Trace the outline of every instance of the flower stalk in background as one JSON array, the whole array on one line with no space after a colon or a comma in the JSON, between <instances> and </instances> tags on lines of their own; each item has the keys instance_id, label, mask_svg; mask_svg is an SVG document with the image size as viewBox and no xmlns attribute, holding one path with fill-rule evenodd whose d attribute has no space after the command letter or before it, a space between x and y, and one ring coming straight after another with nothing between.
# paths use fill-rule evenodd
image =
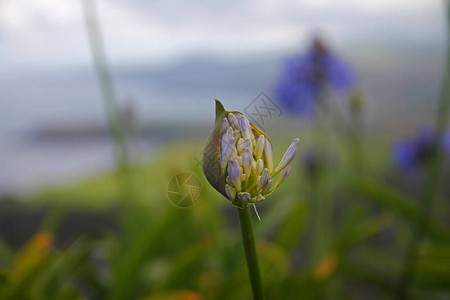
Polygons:
<instances>
[{"instance_id":1,"label":"flower stalk in background","mask_svg":"<svg viewBox=\"0 0 450 300\"><path fill-rule=\"evenodd\" d=\"M424 217L425 223L415 228L413 237L410 241L407 248L403 266L398 283L397 295L398 299L408 299L412 298L410 288L414 280L417 263L417 258L419 251L420 245L426 236L426 230L430 225L432 217L432 210L438 194L438 190L443 163L445 143L447 143L446 132L449 120L450 102L450 4L447 0L445 3L446 19L447 50L446 57L446 64L443 75L440 94L438 102L435 128L430 149L430 156L427 162L427 176L421 201L421 210Z\"/></svg>"},{"instance_id":2,"label":"flower stalk in background","mask_svg":"<svg viewBox=\"0 0 450 300\"><path fill-rule=\"evenodd\" d=\"M300 162L302 167L302 171L307 179L312 183L318 181L323 174L325 167L332 168L336 167L338 161L338 157L334 154L328 153L319 149L309 148L305 150L304 149L303 154L300 158Z\"/></svg>"},{"instance_id":3,"label":"flower stalk in background","mask_svg":"<svg viewBox=\"0 0 450 300\"><path fill-rule=\"evenodd\" d=\"M357 173L361 173L363 169L364 165L364 148L365 130L364 117L365 99L363 94L361 90L354 90L351 94L348 99L348 104L351 120L351 125L348 129L349 143L349 152L351 156L351 161L354 169Z\"/></svg>"},{"instance_id":4,"label":"flower stalk in background","mask_svg":"<svg viewBox=\"0 0 450 300\"><path fill-rule=\"evenodd\" d=\"M257 258L250 211L249 206L253 206L259 219L255 204L264 200L266 196L272 193L288 177L291 170L291 163L294 158L298 148L299 138L294 139L278 165L274 169L272 144L267 135L249 121L242 113L235 111L226 111L220 101L216 100L216 117L215 124L203 153L203 170L207 179L212 186L230 201L234 205L238 207L239 216L247 263L254 299L264 299L264 296ZM279 178L275 181L277 174Z\"/></svg>"}]
</instances>

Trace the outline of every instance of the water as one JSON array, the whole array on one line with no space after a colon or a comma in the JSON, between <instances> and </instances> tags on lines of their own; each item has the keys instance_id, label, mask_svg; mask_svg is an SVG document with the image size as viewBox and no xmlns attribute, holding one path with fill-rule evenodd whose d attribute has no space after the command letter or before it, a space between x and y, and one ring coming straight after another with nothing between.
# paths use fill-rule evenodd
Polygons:
<instances>
[{"instance_id":1,"label":"water","mask_svg":"<svg viewBox=\"0 0 450 300\"><path fill-rule=\"evenodd\" d=\"M27 192L43 185L65 182L111 168L113 164L112 148L109 140L103 103L93 68L79 68L58 70L36 69L0 73L0 194L5 193ZM145 65L112 68L119 105L134 129L159 128L197 124L209 126L213 123L214 98L221 99L226 106L241 111L262 91L270 95L280 58L268 58L250 61L233 61L223 62L200 58L192 58L183 63L157 70ZM375 55L376 60L369 56L353 56L361 86L366 94L366 116L375 133L402 127L406 130L413 130L416 125L431 124L434 104L439 87L443 59L438 51L420 48L391 52L389 59ZM168 131L161 130L159 134L144 134L134 142L136 160L156 152L164 141Z\"/></svg>"},{"instance_id":2,"label":"water","mask_svg":"<svg viewBox=\"0 0 450 300\"><path fill-rule=\"evenodd\" d=\"M35 70L3 76L0 81L1 126L0 137L0 193L28 192L43 185L65 182L113 167L113 151L106 127L106 118L102 100L93 69L82 68L66 70ZM214 65L198 61L161 71L153 71L149 68L131 68L116 70L113 75L119 104L134 128L157 126L159 127L197 123L210 125L213 121L214 98L219 98L236 108L242 109L262 90L267 87L270 76L270 64L255 65L243 70L242 66ZM136 159L148 156L149 151L156 151L161 143L160 139L152 139L147 136L134 140L134 151Z\"/></svg>"}]
</instances>

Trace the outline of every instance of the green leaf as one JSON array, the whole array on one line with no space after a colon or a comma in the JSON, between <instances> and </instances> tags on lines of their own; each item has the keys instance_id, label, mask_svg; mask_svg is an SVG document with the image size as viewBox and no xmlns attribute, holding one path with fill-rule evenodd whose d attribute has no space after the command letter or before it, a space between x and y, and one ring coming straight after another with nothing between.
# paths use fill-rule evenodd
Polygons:
<instances>
[{"instance_id":1,"label":"green leaf","mask_svg":"<svg viewBox=\"0 0 450 300\"><path fill-rule=\"evenodd\" d=\"M417 260L417 265L415 270L416 274L417 284L421 290L433 290L450 291L450 243L429 243L421 246Z\"/></svg>"},{"instance_id":2,"label":"green leaf","mask_svg":"<svg viewBox=\"0 0 450 300\"><path fill-rule=\"evenodd\" d=\"M161 286L163 289L172 288L178 283L176 282L182 282L189 278L189 281L193 280L193 272L198 274L201 270L200 265L206 258L212 246L211 240L200 240L191 246L184 249L180 249L179 254L172 259L170 268L167 274L162 281Z\"/></svg>"},{"instance_id":3,"label":"green leaf","mask_svg":"<svg viewBox=\"0 0 450 300\"><path fill-rule=\"evenodd\" d=\"M434 222L427 223L426 219L418 208L414 204L414 200L409 197L397 189L374 179L361 177L355 178L349 180L349 186L350 191L358 195L363 196L367 199L379 204L411 224L419 224L425 227L431 236L437 239L446 240L450 240L450 233L448 228Z\"/></svg>"},{"instance_id":4,"label":"green leaf","mask_svg":"<svg viewBox=\"0 0 450 300\"><path fill-rule=\"evenodd\" d=\"M286 216L283 223L281 225L276 237L276 240L279 245L288 252L292 251L299 242L307 224L307 215L309 210L306 201L301 201L296 198L296 204L289 212Z\"/></svg>"},{"instance_id":5,"label":"green leaf","mask_svg":"<svg viewBox=\"0 0 450 300\"><path fill-rule=\"evenodd\" d=\"M110 290L108 299L127 299L126 295L132 292L133 285L136 281L138 271L142 265L153 252L160 243L165 234L170 232L169 228L175 219L180 210L170 209L159 219L157 224L152 224L150 217L142 225L140 229L132 238L127 245L123 245L123 250L115 256L113 270L113 282Z\"/></svg>"},{"instance_id":6,"label":"green leaf","mask_svg":"<svg viewBox=\"0 0 450 300\"><path fill-rule=\"evenodd\" d=\"M394 219L388 214L383 214L363 221L352 229L352 230L341 233L341 234L337 242L337 247L340 252L345 251L352 246L365 240L372 237L388 227L393 223Z\"/></svg>"},{"instance_id":7,"label":"green leaf","mask_svg":"<svg viewBox=\"0 0 450 300\"><path fill-rule=\"evenodd\" d=\"M205 176L210 184L219 192L225 197L227 197L225 190L225 181L223 177L221 166L220 144L221 140L221 130L222 124L225 114L225 110L222 104L219 100L215 99L216 107L215 125L209 136L208 140L203 152L203 169Z\"/></svg>"},{"instance_id":8,"label":"green leaf","mask_svg":"<svg viewBox=\"0 0 450 300\"><path fill-rule=\"evenodd\" d=\"M377 249L367 247L351 252L346 255L342 256L339 266L339 271L348 278L376 291L381 292L392 297L397 285L397 278L401 268L401 264L402 260L398 257L391 253Z\"/></svg>"}]
</instances>

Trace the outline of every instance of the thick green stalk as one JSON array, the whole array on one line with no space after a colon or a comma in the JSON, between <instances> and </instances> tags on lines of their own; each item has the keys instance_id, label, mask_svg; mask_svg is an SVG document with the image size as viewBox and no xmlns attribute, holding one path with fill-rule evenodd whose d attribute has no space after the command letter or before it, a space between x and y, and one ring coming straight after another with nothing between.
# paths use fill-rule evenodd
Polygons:
<instances>
[{"instance_id":1,"label":"thick green stalk","mask_svg":"<svg viewBox=\"0 0 450 300\"><path fill-rule=\"evenodd\" d=\"M450 6L446 1L447 35L447 58L446 67L444 73L437 113L436 130L434 142L432 148L432 153L428 168L428 175L424 186L424 190L421 205L421 209L425 220L415 229L415 233L408 246L403 269L399 282L398 289L398 295L399 299L406 299L410 298L410 287L414 279L414 275L416 264L417 256L420 248L420 244L425 237L425 233L428 231L432 212L432 208L437 195L440 176L442 169L442 146L445 133L448 122L448 114L450 106L450 39L448 35L450 32Z\"/></svg>"},{"instance_id":2,"label":"thick green stalk","mask_svg":"<svg viewBox=\"0 0 450 300\"><path fill-rule=\"evenodd\" d=\"M261 277L259 268L254 236L252 225L252 220L251 216L250 207L246 206L244 209L238 208L239 217L245 253L249 275L253 294L253 299L258 300L265 299L263 289Z\"/></svg>"}]
</instances>

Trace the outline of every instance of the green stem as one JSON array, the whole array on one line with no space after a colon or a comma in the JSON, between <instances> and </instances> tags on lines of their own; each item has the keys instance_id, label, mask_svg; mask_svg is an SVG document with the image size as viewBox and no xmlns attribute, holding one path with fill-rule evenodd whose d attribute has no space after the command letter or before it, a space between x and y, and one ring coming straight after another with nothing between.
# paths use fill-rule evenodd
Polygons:
<instances>
[{"instance_id":1,"label":"green stem","mask_svg":"<svg viewBox=\"0 0 450 300\"><path fill-rule=\"evenodd\" d=\"M421 208L425 220L415 229L415 233L408 246L403 269L400 278L398 286L398 299L406 299L410 298L410 287L414 280L414 275L416 267L418 253L423 239L430 226L433 205L437 195L443 163L442 148L443 141L448 121L448 114L450 106L450 38L447 37L447 58L443 79L437 113L436 130L434 142L432 146L432 153L428 168L428 172L422 197ZM446 3L447 35L450 31L450 5Z\"/></svg>"},{"instance_id":2,"label":"green stem","mask_svg":"<svg viewBox=\"0 0 450 300\"><path fill-rule=\"evenodd\" d=\"M363 112L360 107L359 109L355 109L351 111L352 125L353 129L349 132L349 136L350 152L352 156L351 159L352 166L354 171L359 175L361 174L364 164L364 117Z\"/></svg>"},{"instance_id":3,"label":"green stem","mask_svg":"<svg viewBox=\"0 0 450 300\"><path fill-rule=\"evenodd\" d=\"M105 52L100 26L98 19L98 13L95 1L91 0L81 0L82 4L88 36L96 72L104 102L108 125L113 139L115 156L117 167L119 170L128 168L128 151L127 147L124 127L117 103L114 87L111 74Z\"/></svg>"},{"instance_id":4,"label":"green stem","mask_svg":"<svg viewBox=\"0 0 450 300\"><path fill-rule=\"evenodd\" d=\"M327 206L328 204L326 200L320 192L321 190L319 186L319 178L314 178L311 183L310 200L311 198L311 213L313 236L312 238L310 259L311 258L311 263L315 264L319 261L326 252L327 238L327 231L328 225L326 217L327 213Z\"/></svg>"},{"instance_id":5,"label":"green stem","mask_svg":"<svg viewBox=\"0 0 450 300\"><path fill-rule=\"evenodd\" d=\"M246 258L249 275L252 289L253 297L256 300L265 299L263 289L256 250L255 243L254 235L252 225L252 220L251 216L250 207L246 206L244 209L238 208L239 217Z\"/></svg>"},{"instance_id":6,"label":"green stem","mask_svg":"<svg viewBox=\"0 0 450 300\"><path fill-rule=\"evenodd\" d=\"M330 169L327 164L319 163L320 171L316 178L312 178L311 183L311 202L312 216L313 238L311 250L311 260L314 265L323 257L328 249L330 235L328 234L333 230L330 222L333 211L334 203L334 199L323 191L327 184ZM332 122L331 107L327 97L325 86L319 89L320 92L316 101L319 110L321 114L321 125L315 133L316 137L316 146L319 150L319 144L322 140L322 146L329 148L335 143L341 143L340 139L336 137ZM323 129L321 137L319 129Z\"/></svg>"},{"instance_id":7,"label":"green stem","mask_svg":"<svg viewBox=\"0 0 450 300\"><path fill-rule=\"evenodd\" d=\"M131 212L135 203L135 196L132 188L131 169L125 128L118 104L111 72L107 58L103 41L102 32L100 26L98 9L95 0L81 0L85 23L94 64L98 80L103 101L109 129L113 144L118 184L119 197L124 208L122 214L123 222L126 228L131 228L136 220L135 216Z\"/></svg>"}]
</instances>

